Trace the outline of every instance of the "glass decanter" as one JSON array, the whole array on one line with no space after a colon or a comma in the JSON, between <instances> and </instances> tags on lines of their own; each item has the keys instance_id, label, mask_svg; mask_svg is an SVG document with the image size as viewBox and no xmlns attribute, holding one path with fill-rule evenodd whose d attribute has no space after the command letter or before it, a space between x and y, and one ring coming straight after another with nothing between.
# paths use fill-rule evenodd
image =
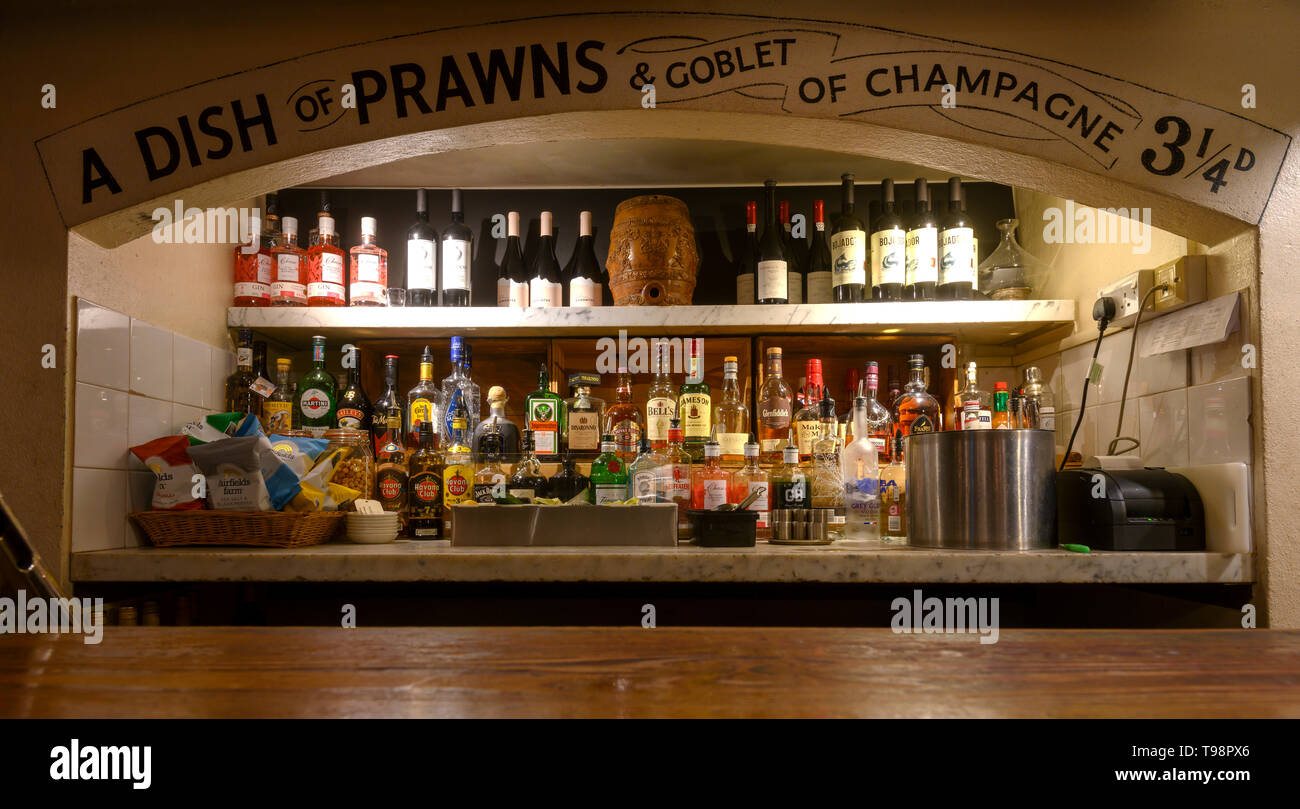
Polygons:
<instances>
[{"instance_id":1,"label":"glass decanter","mask_svg":"<svg viewBox=\"0 0 1300 809\"><path fill-rule=\"evenodd\" d=\"M1018 219L1004 219L995 223L1002 234L1000 244L978 267L979 291L989 298L997 300L1019 300L1033 298L1040 294L1047 277L1047 265L1020 246L1014 236L1018 223Z\"/></svg>"}]
</instances>

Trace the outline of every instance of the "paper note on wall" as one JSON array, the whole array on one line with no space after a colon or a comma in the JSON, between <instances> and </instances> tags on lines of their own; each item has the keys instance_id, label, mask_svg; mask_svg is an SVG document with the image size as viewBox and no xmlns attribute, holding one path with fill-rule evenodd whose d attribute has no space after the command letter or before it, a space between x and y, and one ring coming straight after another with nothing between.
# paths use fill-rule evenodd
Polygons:
<instances>
[{"instance_id":1,"label":"paper note on wall","mask_svg":"<svg viewBox=\"0 0 1300 809\"><path fill-rule=\"evenodd\" d=\"M1139 352L1144 357L1224 341L1239 325L1239 292L1233 293L1178 311L1141 325Z\"/></svg>"}]
</instances>

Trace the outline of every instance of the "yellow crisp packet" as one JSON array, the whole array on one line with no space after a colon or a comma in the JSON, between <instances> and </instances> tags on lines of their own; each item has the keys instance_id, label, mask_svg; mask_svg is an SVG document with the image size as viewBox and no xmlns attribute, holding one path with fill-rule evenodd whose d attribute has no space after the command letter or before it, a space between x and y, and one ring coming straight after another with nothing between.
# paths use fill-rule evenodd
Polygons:
<instances>
[{"instance_id":1,"label":"yellow crisp packet","mask_svg":"<svg viewBox=\"0 0 1300 809\"><path fill-rule=\"evenodd\" d=\"M297 512L330 511L338 510L361 496L361 492L341 485L327 482L333 471L335 463L348 454L347 448L337 448L321 455L314 466L300 481L301 491L284 510Z\"/></svg>"}]
</instances>

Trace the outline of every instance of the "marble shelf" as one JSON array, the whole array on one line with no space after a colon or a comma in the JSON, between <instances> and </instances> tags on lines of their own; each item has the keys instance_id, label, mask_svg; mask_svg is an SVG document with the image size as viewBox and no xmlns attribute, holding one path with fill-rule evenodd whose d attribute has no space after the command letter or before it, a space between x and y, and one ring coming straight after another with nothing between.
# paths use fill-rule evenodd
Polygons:
<instances>
[{"instance_id":1,"label":"marble shelf","mask_svg":"<svg viewBox=\"0 0 1300 809\"><path fill-rule=\"evenodd\" d=\"M1018 345L1066 336L1074 329L1075 302L1067 300L1028 300L1020 301L949 301L845 304L668 306L537 309L513 309L492 307L402 308L345 307L333 308L229 308L228 327L261 331L292 345L306 346L315 333L334 339L433 337L466 334L488 337L616 337L622 328L630 335L667 335L850 334L891 337L950 336L969 342L994 345Z\"/></svg>"},{"instance_id":2,"label":"marble shelf","mask_svg":"<svg viewBox=\"0 0 1300 809\"><path fill-rule=\"evenodd\" d=\"M927 550L845 540L830 546L801 548L760 543L754 548L699 548L687 545L669 548L452 548L447 542L400 542L384 545L329 544L294 550L231 548L141 548L73 553L70 578L78 582L214 582L237 581L286 582L562 582L931 583L1054 583L1143 584L1248 583L1254 581L1254 559L1248 554L1185 552L1099 552L1079 554L1058 550L1020 552Z\"/></svg>"}]
</instances>

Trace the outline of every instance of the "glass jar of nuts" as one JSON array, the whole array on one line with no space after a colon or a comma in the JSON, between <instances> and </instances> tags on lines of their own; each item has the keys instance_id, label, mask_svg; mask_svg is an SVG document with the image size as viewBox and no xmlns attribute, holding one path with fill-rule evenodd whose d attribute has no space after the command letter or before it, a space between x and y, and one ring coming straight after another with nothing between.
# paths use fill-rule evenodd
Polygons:
<instances>
[{"instance_id":1,"label":"glass jar of nuts","mask_svg":"<svg viewBox=\"0 0 1300 809\"><path fill-rule=\"evenodd\" d=\"M365 430L350 428L337 428L326 431L325 437L329 443L326 453L339 449L345 450L336 461L329 482L361 492L360 499L371 499L374 491L374 459L370 433Z\"/></svg>"}]
</instances>

